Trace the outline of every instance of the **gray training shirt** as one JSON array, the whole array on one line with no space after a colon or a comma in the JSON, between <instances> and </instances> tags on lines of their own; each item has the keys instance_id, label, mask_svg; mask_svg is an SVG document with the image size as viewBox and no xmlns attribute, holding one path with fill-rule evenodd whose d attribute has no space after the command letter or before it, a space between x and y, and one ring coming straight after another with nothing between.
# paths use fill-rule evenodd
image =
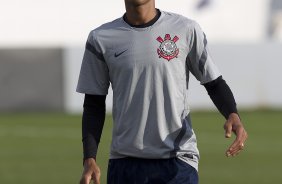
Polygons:
<instances>
[{"instance_id":1,"label":"gray training shirt","mask_svg":"<svg viewBox=\"0 0 282 184\"><path fill-rule=\"evenodd\" d=\"M110 157L112 159L127 157L131 157L155 159L177 157L198 169L199 154L195 135L191 125L187 96L189 76L190 72L203 84L216 79L220 74L209 54L205 35L197 23L180 15L161 11L161 16L153 25L143 28L132 27L124 21L122 17L105 24L90 32L87 42L76 92L97 95L107 95L110 83L113 90L113 133Z\"/></svg>"}]
</instances>

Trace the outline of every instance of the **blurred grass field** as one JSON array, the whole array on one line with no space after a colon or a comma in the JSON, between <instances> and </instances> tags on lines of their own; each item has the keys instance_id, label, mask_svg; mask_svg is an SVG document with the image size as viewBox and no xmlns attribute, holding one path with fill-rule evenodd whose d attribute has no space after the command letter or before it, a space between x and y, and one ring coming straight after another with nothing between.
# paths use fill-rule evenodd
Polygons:
<instances>
[{"instance_id":1,"label":"blurred grass field","mask_svg":"<svg viewBox=\"0 0 282 184\"><path fill-rule=\"evenodd\" d=\"M81 115L71 115L49 113L45 114L0 114L0 184L14 184L18 183L25 184L69 184L78 183L82 171L81 120ZM238 157L230 158L226 158L224 153L231 141L224 138L223 124L224 120L218 113L210 112L192 112L193 127L197 135L201 158L199 168L200 184L263 184L282 183L282 171L281 167L282 163L282 111L250 111L241 113L241 117L249 134L249 138L247 142L245 151L241 153ZM107 162L111 137L112 117L108 114L106 121L97 159L102 171L102 184L106 184L106 176Z\"/></svg>"}]
</instances>

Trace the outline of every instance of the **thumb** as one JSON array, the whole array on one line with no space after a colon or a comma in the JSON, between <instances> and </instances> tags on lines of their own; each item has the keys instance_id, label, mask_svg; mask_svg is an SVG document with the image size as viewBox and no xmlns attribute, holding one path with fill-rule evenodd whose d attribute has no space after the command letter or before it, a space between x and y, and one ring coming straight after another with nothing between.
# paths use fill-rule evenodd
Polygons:
<instances>
[{"instance_id":1,"label":"thumb","mask_svg":"<svg viewBox=\"0 0 282 184\"><path fill-rule=\"evenodd\" d=\"M86 180L86 184L90 184L91 181L91 177L87 177Z\"/></svg>"},{"instance_id":2,"label":"thumb","mask_svg":"<svg viewBox=\"0 0 282 184\"><path fill-rule=\"evenodd\" d=\"M224 127L225 131L225 136L226 138L230 138L232 134L232 124L227 122L226 123Z\"/></svg>"},{"instance_id":3,"label":"thumb","mask_svg":"<svg viewBox=\"0 0 282 184\"><path fill-rule=\"evenodd\" d=\"M81 184L90 184L91 178L91 176L87 176L85 175L81 178L80 183Z\"/></svg>"}]
</instances>

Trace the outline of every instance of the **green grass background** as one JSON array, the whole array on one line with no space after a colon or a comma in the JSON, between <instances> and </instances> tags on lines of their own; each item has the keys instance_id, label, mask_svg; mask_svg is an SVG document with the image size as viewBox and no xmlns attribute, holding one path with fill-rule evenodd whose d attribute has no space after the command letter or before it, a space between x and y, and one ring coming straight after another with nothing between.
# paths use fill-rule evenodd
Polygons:
<instances>
[{"instance_id":1,"label":"green grass background","mask_svg":"<svg viewBox=\"0 0 282 184\"><path fill-rule=\"evenodd\" d=\"M67 184L78 183L82 170L81 119L81 115L72 115L48 113L46 114L0 114L0 184ZM249 135L245 150L238 157L230 158L226 158L224 153L228 146L233 141L224 138L223 124L224 120L218 113L210 112L192 112L192 116L193 126L197 136L201 157L199 168L200 184L265 184L282 183L282 111L250 111L240 113ZM107 162L111 137L112 117L108 114L106 121L98 154L98 163L102 170L102 184L106 184L106 176Z\"/></svg>"}]
</instances>

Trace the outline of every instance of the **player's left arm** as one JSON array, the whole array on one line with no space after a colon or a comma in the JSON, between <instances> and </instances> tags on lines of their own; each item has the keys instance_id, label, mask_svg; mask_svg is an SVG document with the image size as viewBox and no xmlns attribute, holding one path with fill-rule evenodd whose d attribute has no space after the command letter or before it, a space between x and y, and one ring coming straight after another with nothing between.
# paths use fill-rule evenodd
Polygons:
<instances>
[{"instance_id":1,"label":"player's left arm","mask_svg":"<svg viewBox=\"0 0 282 184\"><path fill-rule=\"evenodd\" d=\"M225 133L225 137L230 139L232 132L236 135L236 138L229 148L227 149L226 154L228 156L236 156L244 148L245 142L248 136L248 135L244 127L238 114L238 113L235 100L232 91L223 79L222 76L221 76L216 79L212 81L205 84L203 84L207 91L210 97L217 108L226 119L226 121L224 125Z\"/></svg>"},{"instance_id":2,"label":"player's left arm","mask_svg":"<svg viewBox=\"0 0 282 184\"><path fill-rule=\"evenodd\" d=\"M212 59L209 52L207 39L204 33L198 23L194 22L193 28L189 33L191 34L190 45L190 51L187 56L186 65L190 72L204 85L207 90L209 95L219 111L223 114L226 119L224 126L225 132L225 137L230 138L233 131L236 135L236 139L226 152L226 156L234 156L238 154L244 147L245 142L247 138L247 134L237 112L236 103L233 95L229 87L223 79L218 69Z\"/></svg>"}]
</instances>

